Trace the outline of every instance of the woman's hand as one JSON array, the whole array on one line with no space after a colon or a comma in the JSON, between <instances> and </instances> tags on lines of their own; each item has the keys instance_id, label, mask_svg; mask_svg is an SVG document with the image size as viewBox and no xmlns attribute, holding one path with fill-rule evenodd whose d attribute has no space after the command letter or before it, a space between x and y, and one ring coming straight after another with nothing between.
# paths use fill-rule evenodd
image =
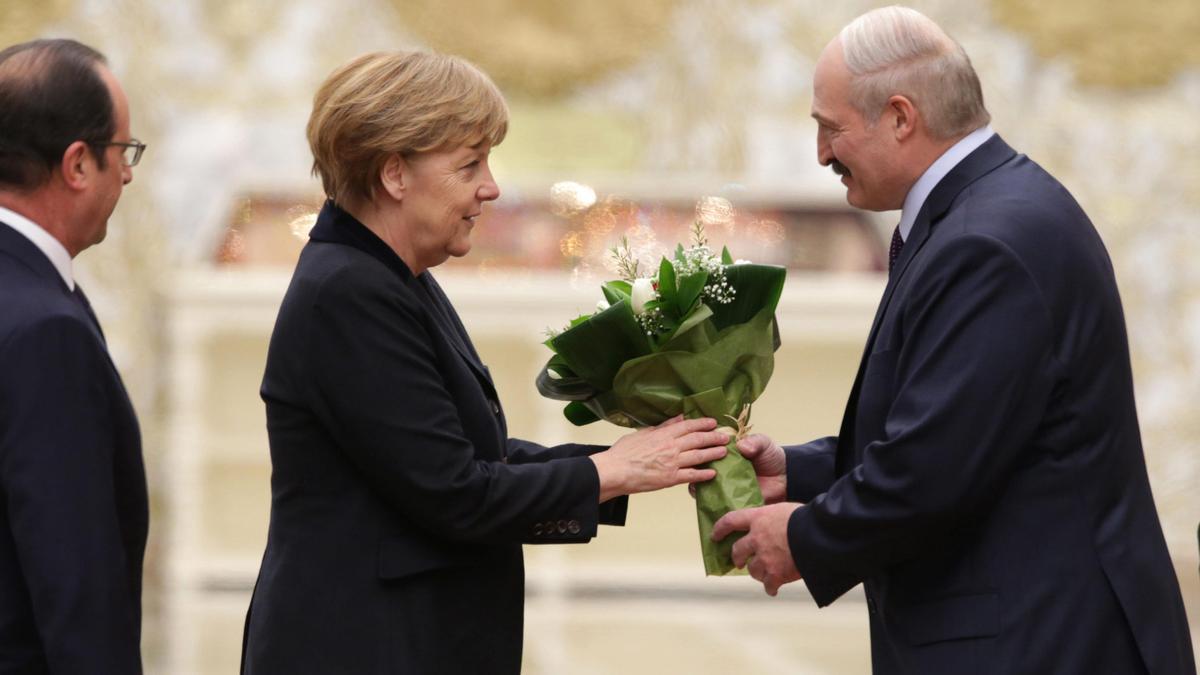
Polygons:
<instances>
[{"instance_id":1,"label":"woman's hand","mask_svg":"<svg viewBox=\"0 0 1200 675\"><path fill-rule=\"evenodd\" d=\"M698 469L694 467L725 457L730 435L712 430L717 426L716 421L710 418L684 420L679 416L655 427L649 427L624 436L607 450L590 456L600 477L600 503L619 496L656 490L679 484L706 481L716 477L713 469Z\"/></svg>"}]
</instances>

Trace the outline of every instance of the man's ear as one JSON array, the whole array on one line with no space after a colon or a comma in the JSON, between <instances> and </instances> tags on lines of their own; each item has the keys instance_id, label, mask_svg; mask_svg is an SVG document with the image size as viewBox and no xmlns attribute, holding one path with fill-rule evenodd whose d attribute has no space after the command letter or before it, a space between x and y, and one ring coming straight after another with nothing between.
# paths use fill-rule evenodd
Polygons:
<instances>
[{"instance_id":1,"label":"man's ear","mask_svg":"<svg viewBox=\"0 0 1200 675\"><path fill-rule=\"evenodd\" d=\"M900 95L894 95L887 100L886 111L888 120L897 141L903 141L916 132L919 116L919 112L908 97Z\"/></svg>"},{"instance_id":2,"label":"man's ear","mask_svg":"<svg viewBox=\"0 0 1200 675\"><path fill-rule=\"evenodd\" d=\"M385 161L380 170L379 179L386 193L397 201L401 201L406 191L407 185L410 180L411 172L410 166L399 153L394 153Z\"/></svg>"},{"instance_id":3,"label":"man's ear","mask_svg":"<svg viewBox=\"0 0 1200 675\"><path fill-rule=\"evenodd\" d=\"M91 174L97 167L96 160L89 145L83 141L75 141L68 146L64 152L60 164L60 168L64 183L73 190L82 190L86 188L90 180Z\"/></svg>"}]
</instances>

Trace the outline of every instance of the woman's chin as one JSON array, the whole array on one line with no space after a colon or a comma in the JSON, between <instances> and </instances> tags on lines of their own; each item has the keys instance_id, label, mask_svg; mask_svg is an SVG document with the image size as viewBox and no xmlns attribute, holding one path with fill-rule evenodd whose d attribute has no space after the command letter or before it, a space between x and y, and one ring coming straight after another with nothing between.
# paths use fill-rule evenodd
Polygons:
<instances>
[{"instance_id":1,"label":"woman's chin","mask_svg":"<svg viewBox=\"0 0 1200 675\"><path fill-rule=\"evenodd\" d=\"M448 256L458 258L466 256L471 250L472 246L471 242L468 240L466 241L456 242L446 249Z\"/></svg>"}]
</instances>

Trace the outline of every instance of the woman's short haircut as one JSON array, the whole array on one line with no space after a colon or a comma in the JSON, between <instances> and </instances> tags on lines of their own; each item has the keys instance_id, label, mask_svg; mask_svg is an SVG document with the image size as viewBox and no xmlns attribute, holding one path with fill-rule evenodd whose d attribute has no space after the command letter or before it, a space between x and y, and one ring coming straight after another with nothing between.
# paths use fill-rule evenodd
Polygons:
<instances>
[{"instance_id":1,"label":"woman's short haircut","mask_svg":"<svg viewBox=\"0 0 1200 675\"><path fill-rule=\"evenodd\" d=\"M69 39L46 39L17 44L0 51L0 189L26 192L42 186L60 163L68 146L77 141L89 142L101 170L106 167L106 155L101 144L111 140L116 132L115 110L111 94L98 69L106 63L104 56L92 48Z\"/></svg>"},{"instance_id":2,"label":"woman's short haircut","mask_svg":"<svg viewBox=\"0 0 1200 675\"><path fill-rule=\"evenodd\" d=\"M317 90L306 133L314 159L313 172L321 178L326 195L341 206L374 198L382 166L393 152L405 155L485 142L495 146L505 138L509 114L504 98L489 77L469 62L453 56L420 51L374 52L357 57L334 71Z\"/></svg>"},{"instance_id":3,"label":"woman's short haircut","mask_svg":"<svg viewBox=\"0 0 1200 675\"><path fill-rule=\"evenodd\" d=\"M859 17L845 27L839 35L845 61L851 76L851 103L868 122L877 122L889 98L894 95L902 95L911 100L924 118L929 132L937 138L948 139L963 135L990 122L990 116L984 105L980 82L965 51L934 22L919 12L905 7L893 6L874 10Z\"/></svg>"}]
</instances>

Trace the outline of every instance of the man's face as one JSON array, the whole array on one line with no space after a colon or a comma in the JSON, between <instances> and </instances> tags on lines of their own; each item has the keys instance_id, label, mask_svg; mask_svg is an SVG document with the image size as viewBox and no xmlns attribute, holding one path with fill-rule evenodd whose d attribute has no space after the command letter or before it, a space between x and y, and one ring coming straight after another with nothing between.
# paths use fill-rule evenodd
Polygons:
<instances>
[{"instance_id":1,"label":"man's face","mask_svg":"<svg viewBox=\"0 0 1200 675\"><path fill-rule=\"evenodd\" d=\"M81 250L102 241L106 235L108 221L122 193L123 186L132 181L132 168L124 165L122 158L123 147L110 145L102 148L106 162L103 170L96 166L96 181L91 187L78 235ZM125 92L113 74L105 66L98 66L98 71L108 87L114 106L114 115L116 130L111 141L126 142L131 141L129 104Z\"/></svg>"},{"instance_id":2,"label":"man's face","mask_svg":"<svg viewBox=\"0 0 1200 675\"><path fill-rule=\"evenodd\" d=\"M819 164L833 168L847 189L847 201L855 207L876 211L900 209L910 185L901 169L900 148L890 123L890 115L882 114L876 121L866 120L850 102L851 75L845 64L840 40L834 39L822 53L815 68L812 116L818 123L817 147Z\"/></svg>"}]
</instances>

